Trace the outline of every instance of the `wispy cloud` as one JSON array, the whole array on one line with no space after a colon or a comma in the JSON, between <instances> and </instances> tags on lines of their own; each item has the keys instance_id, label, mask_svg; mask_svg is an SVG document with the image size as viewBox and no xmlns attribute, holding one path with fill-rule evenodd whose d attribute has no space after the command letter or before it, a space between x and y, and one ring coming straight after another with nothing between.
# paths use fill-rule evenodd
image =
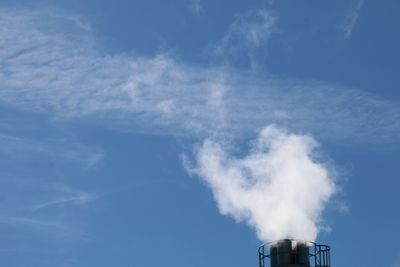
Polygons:
<instances>
[{"instance_id":1,"label":"wispy cloud","mask_svg":"<svg viewBox=\"0 0 400 267\"><path fill-rule=\"evenodd\" d=\"M382 99L353 88L340 85L314 81L301 81L276 77L263 73L239 71L228 67L207 67L195 66L177 61L167 54L162 54L151 57L129 56L125 54L108 54L96 48L96 37L71 30L67 35L51 26L49 30L48 20L58 20L26 11L4 10L0 10L0 19L3 26L0 30L0 95L1 103L20 109L46 114L60 120L80 119L130 131L150 132L156 134L188 134L198 136L231 136L236 137L254 132L268 124L275 123L295 129L318 134L319 138L365 142L391 142L399 139L400 127L400 106L398 102ZM241 38L246 46L252 48L264 44L268 39L274 18L266 11L256 11L256 22L247 22L239 17L225 39ZM255 29L249 29L256 24Z\"/></svg>"},{"instance_id":2,"label":"wispy cloud","mask_svg":"<svg viewBox=\"0 0 400 267\"><path fill-rule=\"evenodd\" d=\"M87 240L87 238L83 232L79 229L75 227L71 227L67 222L57 220L41 219L29 217L17 217L9 216L7 217L0 217L0 227L2 228L6 227L22 229L33 232L38 232L45 235L41 238L50 238L48 237L64 239L67 238L71 238L79 240Z\"/></svg>"},{"instance_id":3,"label":"wispy cloud","mask_svg":"<svg viewBox=\"0 0 400 267\"><path fill-rule=\"evenodd\" d=\"M395 261L391 266L392 267L400 267L400 253L399 255Z\"/></svg>"},{"instance_id":4,"label":"wispy cloud","mask_svg":"<svg viewBox=\"0 0 400 267\"><path fill-rule=\"evenodd\" d=\"M61 186L63 187L58 187L56 196L51 197L51 198L33 206L32 211L36 212L43 209L52 208L57 208L58 206L75 205L83 205L95 200L96 199L96 195L92 193L77 190L66 186Z\"/></svg>"},{"instance_id":5,"label":"wispy cloud","mask_svg":"<svg viewBox=\"0 0 400 267\"><path fill-rule=\"evenodd\" d=\"M98 195L69 186L63 183L55 184L51 180L38 177L21 177L15 178L16 172L13 177L8 177L3 174L0 183L2 190L3 201L0 205L0 228L22 228L32 232L41 232L47 235L42 238L47 238L47 236L68 238L72 240L86 238L82 223L82 218L76 215L73 211L78 206L81 208L90 202L95 201Z\"/></svg>"},{"instance_id":6,"label":"wispy cloud","mask_svg":"<svg viewBox=\"0 0 400 267\"><path fill-rule=\"evenodd\" d=\"M201 0L189 0L189 8L194 14L198 14L200 13L202 9Z\"/></svg>"},{"instance_id":7,"label":"wispy cloud","mask_svg":"<svg viewBox=\"0 0 400 267\"><path fill-rule=\"evenodd\" d=\"M343 31L345 35L346 38L350 38L353 32L355 26L359 17L360 12L364 4L365 0L356 0L356 4L355 7L351 9L346 17L343 27Z\"/></svg>"},{"instance_id":8,"label":"wispy cloud","mask_svg":"<svg viewBox=\"0 0 400 267\"><path fill-rule=\"evenodd\" d=\"M20 160L29 160L33 158L37 158L39 156L48 158L51 160L60 159L69 162L76 162L80 163L86 167L91 167L95 165L104 157L104 153L98 148L76 143L72 143L66 140L58 139L49 139L41 140L37 138L29 137L24 137L2 134L0 132L0 155L10 158Z\"/></svg>"},{"instance_id":9,"label":"wispy cloud","mask_svg":"<svg viewBox=\"0 0 400 267\"><path fill-rule=\"evenodd\" d=\"M226 34L218 41L214 49L215 54L227 54L236 53L242 49L253 50L265 45L266 45L275 28L276 16L272 11L265 9L255 9L242 14L236 15L235 19L229 27Z\"/></svg>"},{"instance_id":10,"label":"wispy cloud","mask_svg":"<svg viewBox=\"0 0 400 267\"><path fill-rule=\"evenodd\" d=\"M19 226L23 227L36 228L50 229L48 228L60 230L61 229L65 229L65 228L62 224L54 222L52 222L44 220L35 219L24 217L6 217L4 218L0 218L0 223L19 227Z\"/></svg>"}]
</instances>

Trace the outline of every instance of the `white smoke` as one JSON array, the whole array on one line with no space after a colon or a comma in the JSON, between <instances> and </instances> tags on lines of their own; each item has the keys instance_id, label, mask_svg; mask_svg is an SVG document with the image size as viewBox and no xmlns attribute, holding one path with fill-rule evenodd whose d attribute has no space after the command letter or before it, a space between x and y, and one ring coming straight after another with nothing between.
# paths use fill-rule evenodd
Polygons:
<instances>
[{"instance_id":1,"label":"white smoke","mask_svg":"<svg viewBox=\"0 0 400 267\"><path fill-rule=\"evenodd\" d=\"M321 214L326 203L335 192L335 184L327 166L313 158L313 152L318 145L311 136L289 133L272 125L266 127L262 130L248 155L242 158L235 158L224 151L221 145L210 140L206 140L197 152L197 166L194 171L211 187L221 213L232 216L236 221L245 222L256 230L259 239L266 242L286 238L293 238L314 241L320 229L318 225L321 221Z\"/></svg>"}]
</instances>

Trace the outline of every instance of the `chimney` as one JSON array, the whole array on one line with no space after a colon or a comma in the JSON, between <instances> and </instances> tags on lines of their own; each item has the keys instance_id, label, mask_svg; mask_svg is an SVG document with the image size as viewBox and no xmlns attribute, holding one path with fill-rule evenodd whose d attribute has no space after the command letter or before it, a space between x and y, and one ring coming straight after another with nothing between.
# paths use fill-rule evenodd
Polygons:
<instances>
[{"instance_id":1,"label":"chimney","mask_svg":"<svg viewBox=\"0 0 400 267\"><path fill-rule=\"evenodd\" d=\"M259 249L259 267L266 267L268 266L272 267L330 267L330 247L325 245L319 245L313 242L308 242L290 239L285 239L262 245ZM269 260L269 266L266 262L267 257Z\"/></svg>"}]
</instances>

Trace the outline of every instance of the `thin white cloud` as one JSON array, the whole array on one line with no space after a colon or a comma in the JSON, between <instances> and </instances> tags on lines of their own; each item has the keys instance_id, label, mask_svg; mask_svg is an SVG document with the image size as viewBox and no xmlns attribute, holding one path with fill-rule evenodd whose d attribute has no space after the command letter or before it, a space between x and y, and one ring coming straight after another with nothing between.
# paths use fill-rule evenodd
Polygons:
<instances>
[{"instance_id":1,"label":"thin white cloud","mask_svg":"<svg viewBox=\"0 0 400 267\"><path fill-rule=\"evenodd\" d=\"M32 210L36 212L37 211L48 208L60 206L71 205L83 205L95 200L96 196L93 194L87 192L73 191L75 192L70 192L66 195L62 196L58 196L52 199L46 201L42 203L35 205Z\"/></svg>"},{"instance_id":2,"label":"thin white cloud","mask_svg":"<svg viewBox=\"0 0 400 267\"><path fill-rule=\"evenodd\" d=\"M3 217L5 218L0 218L0 223L5 224L17 226L30 227L39 228L50 229L48 228L55 229L65 229L65 227L60 223L52 222L44 220L35 219L24 217Z\"/></svg>"},{"instance_id":3,"label":"thin white cloud","mask_svg":"<svg viewBox=\"0 0 400 267\"><path fill-rule=\"evenodd\" d=\"M35 232L39 231L47 234L45 238L49 236L67 238L72 240L86 238L81 218L72 211L77 207L81 209L87 204L96 200L97 195L86 191L69 186L64 183L58 184L54 184L54 176L49 179L36 176L26 177L15 171L10 177L2 172L2 179L0 183L4 200L0 206L0 228L25 228L30 231ZM58 180L62 177L57 177Z\"/></svg>"},{"instance_id":4,"label":"thin white cloud","mask_svg":"<svg viewBox=\"0 0 400 267\"><path fill-rule=\"evenodd\" d=\"M197 157L198 164L192 171L202 177L211 188L221 213L232 217L239 222L243 221L255 229L260 240L268 242L285 238L295 238L314 241L321 228L321 214L327 201L331 198L335 191L334 177L325 164L315 159L314 151L318 145L312 137L299 134L291 134L274 126L268 126L262 130L247 156L239 158L227 153L220 144L207 139L198 150Z\"/></svg>"},{"instance_id":5,"label":"thin white cloud","mask_svg":"<svg viewBox=\"0 0 400 267\"><path fill-rule=\"evenodd\" d=\"M194 14L198 14L202 11L202 7L201 0L189 0L189 8Z\"/></svg>"},{"instance_id":6,"label":"thin white cloud","mask_svg":"<svg viewBox=\"0 0 400 267\"><path fill-rule=\"evenodd\" d=\"M21 216L0 216L0 226L6 227L17 228L23 228L32 231L43 233L45 233L47 237L52 236L50 237L66 239L66 237L70 238L74 238L81 241L88 238L82 233L80 229L72 227L63 221L36 218Z\"/></svg>"},{"instance_id":7,"label":"thin white cloud","mask_svg":"<svg viewBox=\"0 0 400 267\"><path fill-rule=\"evenodd\" d=\"M392 267L400 267L400 253L399 253L396 259L391 266Z\"/></svg>"},{"instance_id":8,"label":"thin white cloud","mask_svg":"<svg viewBox=\"0 0 400 267\"><path fill-rule=\"evenodd\" d=\"M345 22L343 27L343 31L345 35L346 38L350 38L353 32L355 26L359 17L360 12L364 4L365 0L357 0L356 6L352 9L346 17Z\"/></svg>"},{"instance_id":9,"label":"thin white cloud","mask_svg":"<svg viewBox=\"0 0 400 267\"><path fill-rule=\"evenodd\" d=\"M81 164L86 167L93 167L104 158L104 153L98 148L89 146L60 139L49 139L41 140L37 138L29 137L21 137L3 134L0 133L0 155L16 160L29 160L33 158L45 157L51 161L59 159L69 162L76 162Z\"/></svg>"},{"instance_id":10,"label":"thin white cloud","mask_svg":"<svg viewBox=\"0 0 400 267\"><path fill-rule=\"evenodd\" d=\"M236 15L235 19L230 26L226 34L219 40L214 49L215 54L223 54L236 53L242 49L253 50L265 45L266 45L275 29L276 16L272 11L265 9L255 9L257 10L252 10L245 13Z\"/></svg>"},{"instance_id":11,"label":"thin white cloud","mask_svg":"<svg viewBox=\"0 0 400 267\"><path fill-rule=\"evenodd\" d=\"M393 141L398 139L400 130L400 106L398 102L381 99L352 88L339 85L313 81L299 81L269 76L265 74L243 72L225 67L200 67L178 62L165 53L151 58L122 54L108 54L96 48L95 37L70 30L67 35L51 26L47 27L48 18L26 11L4 10L0 11L1 28L0 33L0 102L20 109L48 114L55 119L79 119L136 132L151 132L155 134L186 134L198 136L227 136L236 137L247 133L251 133L267 124L274 123L282 124L290 128L318 134L322 138L344 141L349 140L372 143ZM250 33L245 43L253 48L260 45L269 38ZM269 15L261 12L261 17L269 21ZM267 30L269 26L261 26L260 32Z\"/></svg>"}]
</instances>

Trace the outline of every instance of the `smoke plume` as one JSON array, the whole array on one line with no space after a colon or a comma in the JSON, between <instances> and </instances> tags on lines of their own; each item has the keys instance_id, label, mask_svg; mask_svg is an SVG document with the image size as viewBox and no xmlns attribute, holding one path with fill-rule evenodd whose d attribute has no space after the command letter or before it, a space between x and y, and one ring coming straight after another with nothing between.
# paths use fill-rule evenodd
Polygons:
<instances>
[{"instance_id":1,"label":"smoke plume","mask_svg":"<svg viewBox=\"0 0 400 267\"><path fill-rule=\"evenodd\" d=\"M312 137L305 135L289 133L271 124L263 129L252 146L248 155L242 158L236 158L225 151L219 143L207 139L197 151L197 167L195 171L211 188L221 213L232 217L239 222L245 222L256 230L259 239L266 242L286 238L295 238L314 241L320 229L321 215L325 204L335 192L335 185L331 174L327 166L313 158L314 151L318 145Z\"/></svg>"}]
</instances>

